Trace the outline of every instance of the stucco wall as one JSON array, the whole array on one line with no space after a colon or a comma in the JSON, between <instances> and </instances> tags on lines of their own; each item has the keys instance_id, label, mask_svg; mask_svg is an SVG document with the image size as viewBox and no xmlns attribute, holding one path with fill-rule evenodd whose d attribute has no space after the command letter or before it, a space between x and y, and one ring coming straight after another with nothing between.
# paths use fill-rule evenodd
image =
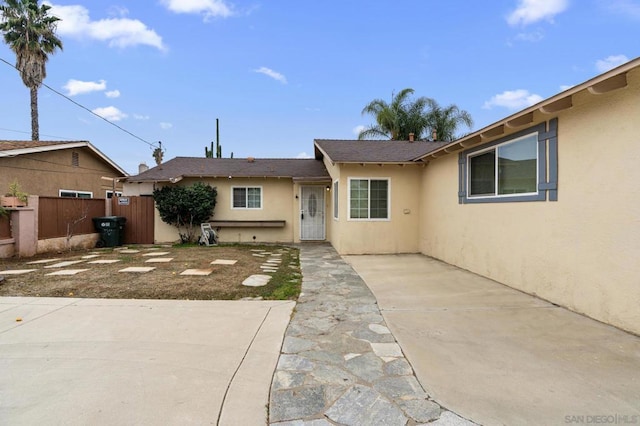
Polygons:
<instances>
[{"instance_id":1,"label":"stucco wall","mask_svg":"<svg viewBox=\"0 0 640 426\"><path fill-rule=\"evenodd\" d=\"M291 179L264 179L234 178L232 179L206 179L202 181L209 184L217 189L217 202L212 220L285 220L285 226L281 228L221 228L218 234L221 242L290 242L299 241L299 226L297 222L297 216L299 209L295 196L297 190ZM231 205L232 199L231 193L234 186L262 186L262 209L232 209ZM155 242L173 242L179 239L176 228L162 222L156 209L155 216ZM190 186L197 180L185 179L178 184Z\"/></svg>"},{"instance_id":2,"label":"stucco wall","mask_svg":"<svg viewBox=\"0 0 640 426\"><path fill-rule=\"evenodd\" d=\"M14 157L3 157L0 161L0 166L3 171L0 175L0 194L4 195L10 183L17 179L23 191L29 194L44 196L59 196L59 189L92 192L94 198L106 198L106 191L112 190L112 183L100 177L117 177L121 175L87 148L76 148L30 154L25 154ZM72 166L72 155L75 151L78 155L78 167ZM122 184L117 182L115 190L121 190Z\"/></svg>"},{"instance_id":3,"label":"stucco wall","mask_svg":"<svg viewBox=\"0 0 640 426\"><path fill-rule=\"evenodd\" d=\"M640 189L640 121L640 72L636 70L628 74L629 87L601 95L582 92L574 96L573 107L558 114L558 152L559 156L558 201L458 205L458 156L453 154L431 161L423 173L422 212L420 234L420 250L425 254L491 278L602 321L636 333L640 333Z\"/></svg>"},{"instance_id":4,"label":"stucco wall","mask_svg":"<svg viewBox=\"0 0 640 426\"><path fill-rule=\"evenodd\" d=\"M344 164L339 166L339 172L333 167L329 171L333 178L339 177L339 220L333 221L332 203L329 212L332 223L331 241L333 245L340 254L375 254L398 253L415 253L419 251L418 240L418 230L420 214L420 192L422 166L418 164L414 165L368 165ZM350 220L348 211L349 205L349 178L389 178L390 187L390 220Z\"/></svg>"}]
</instances>

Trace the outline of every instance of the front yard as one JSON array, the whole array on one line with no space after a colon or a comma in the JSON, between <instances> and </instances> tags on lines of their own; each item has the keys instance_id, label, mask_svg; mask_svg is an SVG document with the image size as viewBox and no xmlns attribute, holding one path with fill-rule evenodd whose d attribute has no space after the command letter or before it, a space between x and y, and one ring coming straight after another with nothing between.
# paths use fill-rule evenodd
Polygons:
<instances>
[{"instance_id":1,"label":"front yard","mask_svg":"<svg viewBox=\"0 0 640 426\"><path fill-rule=\"evenodd\" d=\"M230 300L246 298L281 299L297 299L300 291L301 279L298 249L283 246L221 245L212 247L174 246L135 246L77 251L26 258L0 259L0 274L4 279L0 284L0 296L20 296L151 299ZM250 287L241 285L246 278L256 274L272 276L271 280L262 287ZM132 267L141 271L152 268L146 272L121 272ZM17 270L30 271L20 274L10 273ZM188 274L207 274L203 275L183 275Z\"/></svg>"}]
</instances>

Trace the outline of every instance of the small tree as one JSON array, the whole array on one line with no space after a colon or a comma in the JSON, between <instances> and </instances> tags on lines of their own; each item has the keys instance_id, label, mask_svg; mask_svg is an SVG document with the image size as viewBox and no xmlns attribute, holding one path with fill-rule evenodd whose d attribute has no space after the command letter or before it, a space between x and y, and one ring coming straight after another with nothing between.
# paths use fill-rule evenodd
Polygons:
<instances>
[{"instance_id":1,"label":"small tree","mask_svg":"<svg viewBox=\"0 0 640 426\"><path fill-rule=\"evenodd\" d=\"M164 222L177 227L182 243L196 242L197 230L201 223L207 221L213 214L216 203L217 189L201 182L197 182L190 186L167 186L154 190L153 196L161 217Z\"/></svg>"}]
</instances>

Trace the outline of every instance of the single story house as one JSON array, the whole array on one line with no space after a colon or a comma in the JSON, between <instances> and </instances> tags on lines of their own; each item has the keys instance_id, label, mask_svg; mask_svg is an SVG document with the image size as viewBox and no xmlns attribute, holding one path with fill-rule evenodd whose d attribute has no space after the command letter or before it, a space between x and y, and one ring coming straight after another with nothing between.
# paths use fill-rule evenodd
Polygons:
<instances>
[{"instance_id":1,"label":"single story house","mask_svg":"<svg viewBox=\"0 0 640 426\"><path fill-rule=\"evenodd\" d=\"M218 203L212 223L220 225L222 241L261 241L296 242L308 240L329 241L340 254L423 253L640 335L640 176L640 57L450 143L415 141L352 141L314 140L315 160L177 158L126 180L124 192L133 195L149 193L157 186L205 181L218 188ZM156 241L161 242L178 240L177 231L160 221L156 213ZM277 228L267 228L275 223L283 225Z\"/></svg>"},{"instance_id":2,"label":"single story house","mask_svg":"<svg viewBox=\"0 0 640 426\"><path fill-rule=\"evenodd\" d=\"M110 198L114 190L114 180L128 175L125 171L90 143L85 141L24 141L0 140L0 196L4 194L12 182L17 181L24 192L35 195L58 197L100 198ZM118 195L122 190L122 183L115 180L115 191Z\"/></svg>"}]
</instances>

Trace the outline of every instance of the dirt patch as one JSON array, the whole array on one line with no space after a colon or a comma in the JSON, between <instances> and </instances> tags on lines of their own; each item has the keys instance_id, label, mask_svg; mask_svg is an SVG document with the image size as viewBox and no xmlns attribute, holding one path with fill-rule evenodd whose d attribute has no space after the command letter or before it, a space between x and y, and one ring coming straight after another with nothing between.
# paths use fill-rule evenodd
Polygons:
<instances>
[{"instance_id":1,"label":"dirt patch","mask_svg":"<svg viewBox=\"0 0 640 426\"><path fill-rule=\"evenodd\" d=\"M80 297L84 298L173 299L208 300L252 298L277 299L296 299L299 295L301 279L298 249L281 246L260 246L222 245L211 247L192 247L176 246L164 247L132 246L125 248L112 248L54 254L29 258L0 259L0 275L4 275L4 281L0 282L0 296ZM241 283L251 275L265 273L273 277L265 287L246 287ZM211 270L209 275L180 275L188 269ZM20 275L2 274L2 270L33 269L35 271ZM142 273L118 271L131 267L145 268L154 267L151 271ZM74 275L46 275L54 272L87 269ZM58 262L80 261L63 267L51 267ZM217 260L237 261L233 264L210 264ZM43 263L31 263L55 258L59 260Z\"/></svg>"}]
</instances>

